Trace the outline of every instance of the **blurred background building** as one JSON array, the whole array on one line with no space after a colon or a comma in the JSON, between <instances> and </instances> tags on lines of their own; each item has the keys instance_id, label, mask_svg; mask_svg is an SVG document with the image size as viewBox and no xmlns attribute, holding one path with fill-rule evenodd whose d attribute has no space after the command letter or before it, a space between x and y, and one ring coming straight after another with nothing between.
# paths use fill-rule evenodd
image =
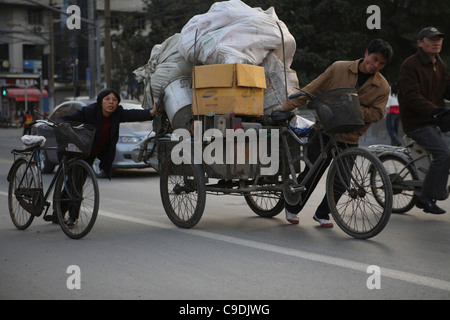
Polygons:
<instances>
[{"instance_id":1,"label":"blurred background building","mask_svg":"<svg viewBox=\"0 0 450 320\"><path fill-rule=\"evenodd\" d=\"M101 88L111 86L111 37L122 32L124 22L131 17L134 24L144 34L149 32L150 24L146 21L144 5L142 0L17 0L0 0L0 79L1 95L0 116L18 122L23 113L31 109L47 113L66 96L88 95L94 97ZM66 23L68 18L79 18L72 12L67 13L67 8L71 5L76 5L80 10L80 28L69 28Z\"/></svg>"}]
</instances>

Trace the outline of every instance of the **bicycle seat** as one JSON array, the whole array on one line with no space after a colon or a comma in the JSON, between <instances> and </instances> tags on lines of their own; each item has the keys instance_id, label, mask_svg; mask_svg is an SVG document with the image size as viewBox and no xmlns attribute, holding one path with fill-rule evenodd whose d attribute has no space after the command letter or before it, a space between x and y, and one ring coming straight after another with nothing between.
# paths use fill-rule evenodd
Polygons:
<instances>
[{"instance_id":1,"label":"bicycle seat","mask_svg":"<svg viewBox=\"0 0 450 320\"><path fill-rule=\"evenodd\" d=\"M21 140L25 147L29 148L34 146L39 145L43 147L45 145L46 139L44 136L28 135L24 135L21 139Z\"/></svg>"},{"instance_id":2,"label":"bicycle seat","mask_svg":"<svg viewBox=\"0 0 450 320\"><path fill-rule=\"evenodd\" d=\"M286 121L291 119L295 115L294 112L276 111L275 111L271 113L271 119L274 123L278 124Z\"/></svg>"}]
</instances>

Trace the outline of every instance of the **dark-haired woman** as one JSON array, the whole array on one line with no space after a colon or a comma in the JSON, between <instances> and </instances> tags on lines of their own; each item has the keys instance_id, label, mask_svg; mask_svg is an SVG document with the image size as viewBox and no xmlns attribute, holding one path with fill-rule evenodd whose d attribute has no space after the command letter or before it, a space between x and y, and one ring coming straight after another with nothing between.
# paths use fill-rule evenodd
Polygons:
<instances>
[{"instance_id":1,"label":"dark-haired woman","mask_svg":"<svg viewBox=\"0 0 450 320\"><path fill-rule=\"evenodd\" d=\"M96 102L85 107L73 114L62 117L58 121L72 121L89 124L96 127L96 131L92 149L89 157L85 159L91 166L97 157L100 161L100 167L107 175L111 180L112 170L112 166L115 156L116 150L116 146L119 136L119 126L121 122L135 122L152 120L156 112L155 106L152 110L132 109L125 109L119 104L121 99L119 93L113 89L105 89L98 94ZM69 216L66 224L69 226L75 224L77 219L77 210L65 207L60 209L64 212L69 211ZM52 216L48 215L46 221L50 220L56 223L58 218L54 212Z\"/></svg>"},{"instance_id":2,"label":"dark-haired woman","mask_svg":"<svg viewBox=\"0 0 450 320\"><path fill-rule=\"evenodd\" d=\"M87 160L91 165L97 157L100 161L100 167L111 179L112 169L112 165L115 157L116 147L119 136L119 126L121 122L132 122L152 120L157 108L151 110L131 109L127 110L120 106L120 95L115 89L105 89L98 94L96 102L83 108L72 115L63 116L60 120L65 121L72 121L84 123L92 125L97 128L90 157Z\"/></svg>"}]
</instances>

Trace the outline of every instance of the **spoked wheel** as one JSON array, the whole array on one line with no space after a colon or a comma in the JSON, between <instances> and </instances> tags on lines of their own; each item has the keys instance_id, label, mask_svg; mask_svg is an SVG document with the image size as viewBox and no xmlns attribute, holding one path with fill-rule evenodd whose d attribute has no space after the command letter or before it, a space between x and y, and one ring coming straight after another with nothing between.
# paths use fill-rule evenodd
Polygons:
<instances>
[{"instance_id":1,"label":"spoked wheel","mask_svg":"<svg viewBox=\"0 0 450 320\"><path fill-rule=\"evenodd\" d=\"M9 175L8 203L10 216L15 227L20 230L25 230L30 226L34 218L34 214L29 211L33 211L33 202L34 194L33 190L37 190L38 186L38 182L36 173L36 169L32 167L28 170L26 170L28 162L25 159L21 158L14 163ZM24 207L29 207L28 212Z\"/></svg>"},{"instance_id":2,"label":"spoked wheel","mask_svg":"<svg viewBox=\"0 0 450 320\"><path fill-rule=\"evenodd\" d=\"M251 193L244 196L245 200L254 213L262 217L269 218L273 217L279 214L283 210L284 206L284 201L281 192L263 191L256 191Z\"/></svg>"},{"instance_id":3,"label":"spoked wheel","mask_svg":"<svg viewBox=\"0 0 450 320\"><path fill-rule=\"evenodd\" d=\"M418 181L419 179L417 173L411 166L407 166L407 162L403 159L394 155L384 155L379 158L388 173L392 185L393 193L393 200L392 213L404 213L412 209L416 202L417 197L413 186L407 182ZM383 200L376 197L377 201L384 206Z\"/></svg>"},{"instance_id":4,"label":"spoked wheel","mask_svg":"<svg viewBox=\"0 0 450 320\"><path fill-rule=\"evenodd\" d=\"M55 186L54 202L53 205L58 217L59 223L64 233L71 239L79 239L84 237L90 232L94 225L98 214L99 204L99 189L96 176L90 165L82 160L76 160L67 162L67 170L66 175L62 174L58 177Z\"/></svg>"},{"instance_id":5,"label":"spoked wheel","mask_svg":"<svg viewBox=\"0 0 450 320\"><path fill-rule=\"evenodd\" d=\"M169 157L161 168L160 187L161 197L164 208L169 218L177 227L186 229L194 227L200 220L204 211L206 200L206 194L205 175L202 166L197 164L174 164Z\"/></svg>"},{"instance_id":6,"label":"spoked wheel","mask_svg":"<svg viewBox=\"0 0 450 320\"><path fill-rule=\"evenodd\" d=\"M356 238L365 239L373 237L380 233L384 228L389 220L392 208L392 187L387 173L382 164L375 155L363 149L357 148L348 148L340 153L335 160L330 168L327 179L327 196L330 209L334 220L343 231ZM382 199L382 206L377 199Z\"/></svg>"}]
</instances>

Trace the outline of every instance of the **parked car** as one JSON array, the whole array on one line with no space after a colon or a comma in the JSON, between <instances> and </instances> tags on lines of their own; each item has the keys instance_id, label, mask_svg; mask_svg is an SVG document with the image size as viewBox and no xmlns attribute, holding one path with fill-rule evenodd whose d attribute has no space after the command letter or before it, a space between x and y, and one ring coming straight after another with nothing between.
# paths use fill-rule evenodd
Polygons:
<instances>
[{"instance_id":1,"label":"parked car","mask_svg":"<svg viewBox=\"0 0 450 320\"><path fill-rule=\"evenodd\" d=\"M113 169L123 169L148 168L149 165L142 163L137 163L133 161L131 155L133 147L148 136L152 130L152 121L147 121L143 122L138 122L120 123L119 138L116 148L116 153L113 165ZM65 101L57 106L49 116L50 120L55 121L68 114L72 114L95 101L86 99L78 99ZM56 139L53 129L42 123L38 123L33 126L32 131L32 135L41 135L45 137L47 147L56 147ZM45 173L52 173L58 162L56 151L48 150L41 153L42 171ZM119 103L126 109L142 109L141 104L135 101L129 100L123 100ZM93 169L98 177L106 177L106 174L99 167L99 162L97 158L93 165Z\"/></svg>"}]
</instances>

